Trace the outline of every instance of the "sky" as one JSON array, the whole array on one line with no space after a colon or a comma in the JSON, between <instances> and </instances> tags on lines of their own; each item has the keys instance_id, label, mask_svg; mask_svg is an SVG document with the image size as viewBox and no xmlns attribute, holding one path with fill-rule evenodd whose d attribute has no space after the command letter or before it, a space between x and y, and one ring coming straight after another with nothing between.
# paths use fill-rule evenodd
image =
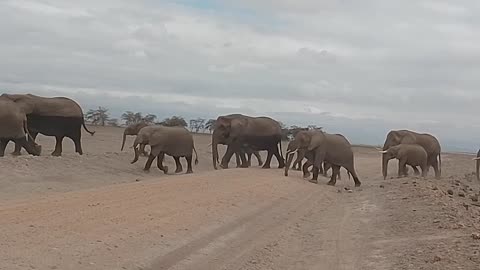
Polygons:
<instances>
[{"instance_id":1,"label":"sky","mask_svg":"<svg viewBox=\"0 0 480 270\"><path fill-rule=\"evenodd\" d=\"M436 135L446 150L475 152L480 146L480 121L477 113L480 96L480 2L475 0L450 1L416 0L344 0L340 1L310 0L187 0L166 1L141 0L64 1L0 0L0 93L29 93L48 96L66 96L77 100L85 110L103 106L109 108L113 118L128 110L155 114L162 118L177 114L189 118L216 118L219 114L242 113L254 116L270 116L288 125L304 125L313 124L324 127L327 132L344 134L353 143L382 144L388 130L405 128Z\"/></svg>"}]
</instances>

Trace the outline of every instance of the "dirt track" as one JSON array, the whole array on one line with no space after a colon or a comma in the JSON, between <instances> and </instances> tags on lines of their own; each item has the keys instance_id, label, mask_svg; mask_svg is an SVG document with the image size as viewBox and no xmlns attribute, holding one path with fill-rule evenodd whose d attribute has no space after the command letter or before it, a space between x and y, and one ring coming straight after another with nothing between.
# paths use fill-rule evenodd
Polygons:
<instances>
[{"instance_id":1,"label":"dirt track","mask_svg":"<svg viewBox=\"0 0 480 270\"><path fill-rule=\"evenodd\" d=\"M0 162L0 269L329 269L477 269L480 262L480 242L471 235L480 232L480 208L472 199L480 190L480 185L472 177L473 163L467 155L444 155L443 180L437 181L430 175L428 179L408 178L382 180L379 156L372 148L355 148L357 169L363 184L361 188L355 189L344 173L336 187L325 186L326 178L317 186L301 179L299 172L293 172L287 179L279 169L262 170L258 168L212 171L208 136L196 136L195 140L201 163L192 175L166 175L154 169L149 175L141 172L144 160L130 166L131 152L118 152L122 130L97 128L97 135L84 137L85 156L73 155L71 145L65 145L66 154L62 158L42 157L7 157ZM49 152L54 144L50 139L41 136L40 141ZM393 161L389 174L395 174ZM169 158L168 165L175 166Z\"/></svg>"}]
</instances>

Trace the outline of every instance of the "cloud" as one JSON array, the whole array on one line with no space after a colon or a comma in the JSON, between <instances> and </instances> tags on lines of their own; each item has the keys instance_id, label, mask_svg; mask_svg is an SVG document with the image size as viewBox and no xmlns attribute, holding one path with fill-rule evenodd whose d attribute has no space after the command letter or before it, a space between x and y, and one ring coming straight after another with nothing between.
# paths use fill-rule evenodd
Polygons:
<instances>
[{"instance_id":1,"label":"cloud","mask_svg":"<svg viewBox=\"0 0 480 270\"><path fill-rule=\"evenodd\" d=\"M362 132L357 140L383 137L371 134L395 127L410 127L435 133L451 141L472 142L480 127L476 122L476 112L480 99L478 69L480 65L480 37L476 34L480 21L474 12L478 5L477 1L415 1L389 2L377 0L359 1L253 0L202 1L180 0L174 2L109 0L99 2L91 0L69 2L54 0L34 1L18 0L0 2L0 59L0 88L7 93L15 91L72 96L81 100L84 107L107 106L118 115L124 110L144 110L152 113L215 116L222 113L239 112L277 116L290 124L305 122L330 121L332 127L354 134L353 129L344 128L355 121L379 127L371 132Z\"/></svg>"}]
</instances>

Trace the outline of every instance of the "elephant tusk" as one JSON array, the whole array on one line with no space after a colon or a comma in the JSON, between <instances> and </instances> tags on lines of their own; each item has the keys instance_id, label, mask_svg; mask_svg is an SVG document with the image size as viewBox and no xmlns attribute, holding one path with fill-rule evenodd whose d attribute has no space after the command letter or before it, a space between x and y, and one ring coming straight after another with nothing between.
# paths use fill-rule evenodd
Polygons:
<instances>
[{"instance_id":1,"label":"elephant tusk","mask_svg":"<svg viewBox=\"0 0 480 270\"><path fill-rule=\"evenodd\" d=\"M384 151L379 151L379 153L384 154L388 153L387 152L386 150Z\"/></svg>"},{"instance_id":2,"label":"elephant tusk","mask_svg":"<svg viewBox=\"0 0 480 270\"><path fill-rule=\"evenodd\" d=\"M475 157L477 158L473 158L472 160L480 160L480 157Z\"/></svg>"}]
</instances>

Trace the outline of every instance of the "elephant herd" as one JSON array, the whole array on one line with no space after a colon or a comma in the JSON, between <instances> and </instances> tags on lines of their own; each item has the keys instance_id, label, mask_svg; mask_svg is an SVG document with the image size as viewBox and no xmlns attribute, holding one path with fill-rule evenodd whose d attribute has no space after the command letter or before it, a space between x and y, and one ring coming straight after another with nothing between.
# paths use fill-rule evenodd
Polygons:
<instances>
[{"instance_id":1,"label":"elephant herd","mask_svg":"<svg viewBox=\"0 0 480 270\"><path fill-rule=\"evenodd\" d=\"M288 144L284 158L282 147L282 129L278 121L268 117L252 117L240 114L231 114L217 117L213 131L211 145L213 167L227 169L231 158L235 155L237 167L245 168L251 166L252 154L257 158L259 166L270 168L272 158L275 157L278 163L278 168L283 168L286 177L292 166L302 171L305 178L311 177L311 182L317 183L319 173L326 176L328 169L332 170L329 185L335 185L341 166L345 169L353 180L356 186L360 186L361 182L355 170L354 155L350 142L342 134L329 134L320 130L299 130ZM0 98L0 157L4 155L8 142L13 141L15 145L14 155L19 155L22 147L31 155L40 155L42 148L34 141L39 133L56 138L55 150L51 154L55 156L61 156L63 138L68 137L74 142L76 152L82 155L81 134L82 127L92 135L85 125L84 117L81 107L73 100L63 97L48 98L29 94L2 94ZM125 147L126 135L136 135L133 146L135 157L131 163L137 162L140 155L148 156L144 169L148 171L156 158L157 167L166 174L169 168L163 164L165 154L173 157L176 164L176 174L183 171L180 157L186 158L187 164L187 173L192 173L193 152L196 156L194 163L199 163L192 135L186 128L151 125L142 122L127 127L124 131L121 150ZM412 167L416 175L420 174L425 177L432 166L437 179L441 177L441 147L439 141L431 134L422 134L407 130L393 130L388 133L383 148L379 149L382 156L382 177L387 178L388 162L392 159L398 159L398 176L406 176L408 166ZM220 158L218 148L219 144L227 146L225 154ZM477 178L479 178L480 162L480 150L475 159L477 163ZM266 160L262 161L259 151L268 151ZM145 150L146 145L151 146L149 155Z\"/></svg>"}]
</instances>

